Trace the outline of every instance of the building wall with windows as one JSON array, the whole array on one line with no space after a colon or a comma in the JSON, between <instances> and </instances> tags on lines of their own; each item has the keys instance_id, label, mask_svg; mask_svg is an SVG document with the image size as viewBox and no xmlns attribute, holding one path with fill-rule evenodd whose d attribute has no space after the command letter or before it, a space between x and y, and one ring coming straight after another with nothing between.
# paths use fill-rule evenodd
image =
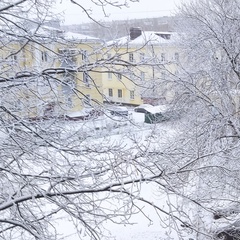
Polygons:
<instances>
[{"instance_id":1,"label":"building wall with windows","mask_svg":"<svg viewBox=\"0 0 240 240\"><path fill-rule=\"evenodd\" d=\"M132 80L131 74L133 74L131 64L128 64L129 60L133 61L133 56L127 52L125 48L116 48L109 46L104 51L108 53L103 55L104 62L104 66L102 69L102 86L104 98L104 102L111 103L125 104L132 105L137 105L142 104L142 100L138 91L139 91L135 84Z\"/></svg>"},{"instance_id":2,"label":"building wall with windows","mask_svg":"<svg viewBox=\"0 0 240 240\"><path fill-rule=\"evenodd\" d=\"M106 59L107 63L106 62L103 69L102 67L102 77L104 101L108 103L117 103L121 104L138 105L143 103L135 83L131 80L131 70L126 70L123 65L123 61L128 58L128 54L125 53L123 48L120 56L116 57L121 52L116 53L112 50L112 56L120 59L114 59L112 63L107 60L112 58L108 55Z\"/></svg>"},{"instance_id":3,"label":"building wall with windows","mask_svg":"<svg viewBox=\"0 0 240 240\"><path fill-rule=\"evenodd\" d=\"M127 36L108 43L103 47L102 42L98 39L80 34L63 32L58 30L45 28L38 39L41 44L37 44L34 41L25 45L21 42L12 40L0 48L1 66L1 77L14 81L15 85L2 93L6 102L19 116L34 117L62 115L79 111L85 107L93 107L104 102L137 105L148 102L161 104L170 102L174 95L171 83L171 78L178 70L178 64L181 60L182 56L177 45L177 40L175 33L161 32L146 32L139 30ZM48 35L50 38L41 38Z\"/></svg>"},{"instance_id":4,"label":"building wall with windows","mask_svg":"<svg viewBox=\"0 0 240 240\"><path fill-rule=\"evenodd\" d=\"M30 77L28 82L26 79L30 74L34 74L32 68L30 68L32 62L33 56L30 45L25 45L24 42L20 41L13 36L12 38L2 38L0 49L0 82L1 106L4 106L5 111L2 108L0 113L2 117L10 118L11 120L13 116L26 117L31 117L36 115L36 97L32 98L33 96L32 92L28 90L34 85L32 83L34 78Z\"/></svg>"},{"instance_id":5,"label":"building wall with windows","mask_svg":"<svg viewBox=\"0 0 240 240\"><path fill-rule=\"evenodd\" d=\"M111 60L108 66L107 73L103 78L103 88L106 98L110 100L110 101L137 105L144 103L155 103L162 104L170 103L174 96L174 91L172 84L176 76L178 70L178 66L181 60L182 56L178 43L178 34L171 32L163 32L143 31L138 28L136 29L130 29L130 35L107 43L107 47ZM117 99L117 90L122 88L123 95L121 99ZM111 88L113 92L113 96L109 96L108 92ZM117 76L120 74L122 75L121 79Z\"/></svg>"},{"instance_id":6,"label":"building wall with windows","mask_svg":"<svg viewBox=\"0 0 240 240\"><path fill-rule=\"evenodd\" d=\"M95 106L103 103L102 86L102 75L100 69L101 67L96 64L100 56L97 50L101 45L101 41L97 39L89 37L89 39L84 36L80 34L73 34L75 42L72 43L70 47L64 44L59 44L56 50L59 54L58 59L58 67L66 71L65 73L59 74L60 84L59 83L60 92L62 91L60 98L62 103L64 103L67 112L75 112L80 110L85 107L95 107Z\"/></svg>"},{"instance_id":7,"label":"building wall with windows","mask_svg":"<svg viewBox=\"0 0 240 240\"><path fill-rule=\"evenodd\" d=\"M41 33L37 43L33 41L26 44L14 39L4 44L0 49L0 64L2 85L1 88L3 99L11 112L21 117L31 118L59 116L78 111L85 107L92 107L103 102L102 93L102 76L97 65L93 66L97 59L99 58L97 50L101 45L101 40L80 34L57 32L54 35L54 39L51 38L52 34L51 31L60 31L52 29L45 29ZM6 83L3 82L6 78Z\"/></svg>"}]
</instances>

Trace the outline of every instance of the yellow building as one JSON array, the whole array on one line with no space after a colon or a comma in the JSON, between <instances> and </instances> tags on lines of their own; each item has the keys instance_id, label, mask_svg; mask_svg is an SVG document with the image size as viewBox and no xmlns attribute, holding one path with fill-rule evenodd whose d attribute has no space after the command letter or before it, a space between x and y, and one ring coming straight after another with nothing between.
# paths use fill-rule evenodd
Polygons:
<instances>
[{"instance_id":1,"label":"yellow building","mask_svg":"<svg viewBox=\"0 0 240 240\"><path fill-rule=\"evenodd\" d=\"M178 70L178 65L180 61L181 57L180 49L177 44L178 40L178 35L173 32L163 32L143 31L139 28L130 28L130 35L107 43L107 48L105 58L108 59L108 64L103 77L103 92L106 97L105 101L124 104L138 105L143 103L162 104L170 103L174 97L174 93L171 82Z\"/></svg>"},{"instance_id":2,"label":"yellow building","mask_svg":"<svg viewBox=\"0 0 240 240\"><path fill-rule=\"evenodd\" d=\"M171 83L173 75L178 72L177 67L182 57L177 45L178 34L170 32L163 32L143 31L138 28L132 28L128 36L109 42L103 46L100 39L80 34L72 33L49 27L41 27L32 39L22 40L10 38L0 46L1 70L1 85L2 103L13 113L21 117L31 118L63 116L78 112L84 108L98 106L105 102L132 105L139 105L143 103L160 104L170 103L174 96L174 91Z\"/></svg>"},{"instance_id":3,"label":"yellow building","mask_svg":"<svg viewBox=\"0 0 240 240\"><path fill-rule=\"evenodd\" d=\"M97 51L100 47L102 42L99 39L88 36L62 31L54 28L46 27L42 27L34 36L34 41L25 41L20 42L19 39L12 39L5 44L0 48L1 66L1 78L7 80L4 87L2 84L2 95L6 94L5 105L15 114L22 117L33 118L45 117L62 116L79 111L85 107L92 107L103 102L102 93L102 76L100 73L99 68L95 63L99 57ZM11 87L8 83L11 82Z\"/></svg>"}]
</instances>

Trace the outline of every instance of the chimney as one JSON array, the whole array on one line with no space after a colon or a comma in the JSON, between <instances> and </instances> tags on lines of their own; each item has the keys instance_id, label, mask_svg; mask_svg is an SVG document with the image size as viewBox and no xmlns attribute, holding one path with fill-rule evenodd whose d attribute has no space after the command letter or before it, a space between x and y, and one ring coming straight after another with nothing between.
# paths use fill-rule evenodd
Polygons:
<instances>
[{"instance_id":1,"label":"chimney","mask_svg":"<svg viewBox=\"0 0 240 240\"><path fill-rule=\"evenodd\" d=\"M140 36L141 36L142 32L141 28L139 27L131 27L130 30L130 40L133 40Z\"/></svg>"}]
</instances>

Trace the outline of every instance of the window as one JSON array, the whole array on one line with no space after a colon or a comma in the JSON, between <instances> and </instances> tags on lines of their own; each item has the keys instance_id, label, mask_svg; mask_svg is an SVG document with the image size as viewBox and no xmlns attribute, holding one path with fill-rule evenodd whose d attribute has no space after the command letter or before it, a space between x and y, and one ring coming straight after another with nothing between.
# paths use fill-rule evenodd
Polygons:
<instances>
[{"instance_id":1,"label":"window","mask_svg":"<svg viewBox=\"0 0 240 240\"><path fill-rule=\"evenodd\" d=\"M64 101L67 107L72 107L73 105L72 101L73 91L74 83L73 81L72 83L70 78L64 78L64 82L63 82L61 87L62 89L62 93L65 101Z\"/></svg>"},{"instance_id":2,"label":"window","mask_svg":"<svg viewBox=\"0 0 240 240\"><path fill-rule=\"evenodd\" d=\"M144 81L145 79L145 72L141 72L140 75L141 80Z\"/></svg>"},{"instance_id":3,"label":"window","mask_svg":"<svg viewBox=\"0 0 240 240\"><path fill-rule=\"evenodd\" d=\"M88 56L87 52L88 51L84 50L82 52L82 60L87 60Z\"/></svg>"},{"instance_id":4,"label":"window","mask_svg":"<svg viewBox=\"0 0 240 240\"><path fill-rule=\"evenodd\" d=\"M122 59L122 55L120 54L116 54L115 56L116 60L121 60Z\"/></svg>"},{"instance_id":5,"label":"window","mask_svg":"<svg viewBox=\"0 0 240 240\"><path fill-rule=\"evenodd\" d=\"M140 53L140 61L144 61L145 59L145 53Z\"/></svg>"},{"instance_id":6,"label":"window","mask_svg":"<svg viewBox=\"0 0 240 240\"><path fill-rule=\"evenodd\" d=\"M66 99L66 105L71 108L72 106L73 108L73 104L71 96L68 96Z\"/></svg>"},{"instance_id":7,"label":"window","mask_svg":"<svg viewBox=\"0 0 240 240\"><path fill-rule=\"evenodd\" d=\"M42 62L47 62L48 60L48 55L46 51L43 51L41 54Z\"/></svg>"},{"instance_id":8,"label":"window","mask_svg":"<svg viewBox=\"0 0 240 240\"><path fill-rule=\"evenodd\" d=\"M161 60L163 63L166 59L165 53L161 53Z\"/></svg>"},{"instance_id":9,"label":"window","mask_svg":"<svg viewBox=\"0 0 240 240\"><path fill-rule=\"evenodd\" d=\"M118 98L122 98L122 90L120 89L118 89Z\"/></svg>"},{"instance_id":10,"label":"window","mask_svg":"<svg viewBox=\"0 0 240 240\"><path fill-rule=\"evenodd\" d=\"M68 57L76 55L78 51L75 49L59 49L58 51L60 52L58 53L66 57L67 56Z\"/></svg>"},{"instance_id":11,"label":"window","mask_svg":"<svg viewBox=\"0 0 240 240\"><path fill-rule=\"evenodd\" d=\"M179 60L179 53L176 52L174 55L174 59L177 63Z\"/></svg>"},{"instance_id":12,"label":"window","mask_svg":"<svg viewBox=\"0 0 240 240\"><path fill-rule=\"evenodd\" d=\"M132 72L131 72L127 75L129 75L128 79L130 80L134 80L136 77L136 75Z\"/></svg>"},{"instance_id":13,"label":"window","mask_svg":"<svg viewBox=\"0 0 240 240\"><path fill-rule=\"evenodd\" d=\"M67 71L64 71L66 72L62 75L63 77L64 84L65 82L69 87L73 88L75 87L75 83L76 75L75 73L71 73Z\"/></svg>"},{"instance_id":14,"label":"window","mask_svg":"<svg viewBox=\"0 0 240 240\"><path fill-rule=\"evenodd\" d=\"M88 73L89 72L84 71L83 74L83 81L85 84L85 85L89 87L90 86L89 79L90 81L90 77Z\"/></svg>"},{"instance_id":15,"label":"window","mask_svg":"<svg viewBox=\"0 0 240 240\"><path fill-rule=\"evenodd\" d=\"M117 74L117 79L120 80L122 79L122 74L118 73Z\"/></svg>"},{"instance_id":16,"label":"window","mask_svg":"<svg viewBox=\"0 0 240 240\"><path fill-rule=\"evenodd\" d=\"M129 53L129 62L133 62L134 60L134 58L133 53Z\"/></svg>"},{"instance_id":17,"label":"window","mask_svg":"<svg viewBox=\"0 0 240 240\"><path fill-rule=\"evenodd\" d=\"M108 72L108 79L112 79L112 72Z\"/></svg>"},{"instance_id":18,"label":"window","mask_svg":"<svg viewBox=\"0 0 240 240\"><path fill-rule=\"evenodd\" d=\"M134 93L134 91L130 91L130 99L132 99L133 100L135 96Z\"/></svg>"},{"instance_id":19,"label":"window","mask_svg":"<svg viewBox=\"0 0 240 240\"><path fill-rule=\"evenodd\" d=\"M13 62L17 61L17 55L13 53L11 55L11 59Z\"/></svg>"},{"instance_id":20,"label":"window","mask_svg":"<svg viewBox=\"0 0 240 240\"><path fill-rule=\"evenodd\" d=\"M62 85L62 91L65 101L65 102L68 107L72 107L73 103L72 105L72 100L73 92L74 82L70 82L70 80L68 79L64 79L64 83Z\"/></svg>"},{"instance_id":21,"label":"window","mask_svg":"<svg viewBox=\"0 0 240 240\"><path fill-rule=\"evenodd\" d=\"M113 89L108 89L108 93L109 97L113 97Z\"/></svg>"},{"instance_id":22,"label":"window","mask_svg":"<svg viewBox=\"0 0 240 240\"><path fill-rule=\"evenodd\" d=\"M76 57L77 51L76 49L59 49L59 53L61 56L60 55L61 67L64 68L72 68L76 67L76 59L77 61Z\"/></svg>"}]
</instances>

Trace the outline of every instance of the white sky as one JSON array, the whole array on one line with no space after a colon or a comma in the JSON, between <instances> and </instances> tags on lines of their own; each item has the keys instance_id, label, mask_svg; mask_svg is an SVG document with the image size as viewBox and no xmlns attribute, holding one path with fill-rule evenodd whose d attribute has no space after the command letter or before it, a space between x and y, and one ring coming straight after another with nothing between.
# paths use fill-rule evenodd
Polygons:
<instances>
[{"instance_id":1,"label":"white sky","mask_svg":"<svg viewBox=\"0 0 240 240\"><path fill-rule=\"evenodd\" d=\"M74 0L79 3L80 3L87 9L92 9L92 14L90 15L98 21L125 20L129 19L142 18L157 17L173 15L177 8L175 7L185 0L139 0L139 2L129 2L129 7L127 8L125 7L121 9L110 7L106 8L106 11L109 16L105 18L101 8L94 5L91 0ZM58 0L57 9L58 12L64 12L65 16L65 20L64 24L80 24L84 22L89 22L90 20L86 15L81 8L74 4L70 3L70 0ZM124 0L117 0L121 2L124 2ZM116 2L115 0L112 1Z\"/></svg>"}]
</instances>

